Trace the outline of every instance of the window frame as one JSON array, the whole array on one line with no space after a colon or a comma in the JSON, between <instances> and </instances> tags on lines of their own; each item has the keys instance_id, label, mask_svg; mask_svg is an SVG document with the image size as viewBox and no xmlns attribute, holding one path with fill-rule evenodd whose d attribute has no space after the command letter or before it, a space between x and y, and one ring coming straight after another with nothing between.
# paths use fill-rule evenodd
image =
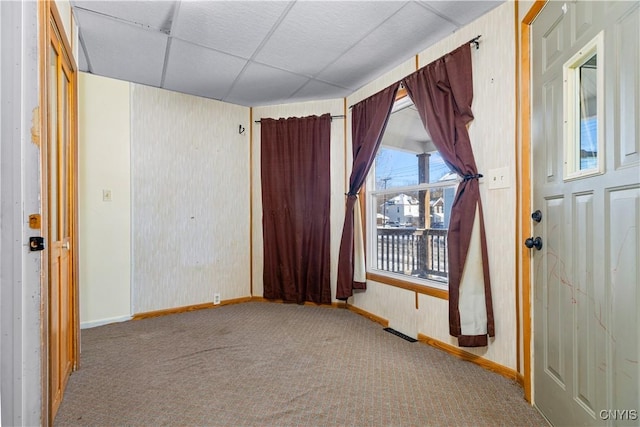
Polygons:
<instances>
[{"instance_id":1,"label":"window frame","mask_svg":"<svg viewBox=\"0 0 640 427\"><path fill-rule=\"evenodd\" d=\"M375 162L367 177L363 191L364 198L361 199L365 230L365 252L367 260L373 260L377 259L376 249L372 243L377 241L377 203L378 197L383 195L434 189L453 188L457 193L457 188L461 181L460 177L450 180L431 183L425 183L408 186L399 186L387 189L375 190ZM449 299L448 280L446 283L426 278L420 278L378 269L376 263L366 262L366 278L376 282L412 291L445 300Z\"/></svg>"},{"instance_id":2,"label":"window frame","mask_svg":"<svg viewBox=\"0 0 640 427\"><path fill-rule=\"evenodd\" d=\"M569 181L604 174L605 170L604 87L604 66L597 66L596 73L596 96L597 150L596 167L588 169L581 170L579 163L576 159L576 151L580 149L580 103L579 99L580 91L580 68L596 54L598 64L604 64L604 33L601 31L563 65L563 95L564 103L563 120L564 124L563 129L563 181Z\"/></svg>"}]
</instances>

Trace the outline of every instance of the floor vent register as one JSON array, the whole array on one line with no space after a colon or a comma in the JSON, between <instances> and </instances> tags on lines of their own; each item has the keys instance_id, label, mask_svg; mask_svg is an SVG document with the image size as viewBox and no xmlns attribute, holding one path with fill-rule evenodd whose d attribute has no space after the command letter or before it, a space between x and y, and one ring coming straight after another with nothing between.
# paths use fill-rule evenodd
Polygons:
<instances>
[{"instance_id":1,"label":"floor vent register","mask_svg":"<svg viewBox=\"0 0 640 427\"><path fill-rule=\"evenodd\" d=\"M401 338L405 340L414 343L412 342L417 342L417 340L406 335L400 332L388 327L387 326L384 330Z\"/></svg>"}]
</instances>

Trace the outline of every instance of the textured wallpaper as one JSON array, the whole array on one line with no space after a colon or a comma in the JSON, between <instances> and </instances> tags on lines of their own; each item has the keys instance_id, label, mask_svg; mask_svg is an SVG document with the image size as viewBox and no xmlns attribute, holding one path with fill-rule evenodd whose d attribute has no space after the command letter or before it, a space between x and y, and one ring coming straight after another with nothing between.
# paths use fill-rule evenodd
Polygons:
<instances>
[{"instance_id":1,"label":"textured wallpaper","mask_svg":"<svg viewBox=\"0 0 640 427\"><path fill-rule=\"evenodd\" d=\"M478 35L482 36L479 50L472 49L472 57L474 81L474 99L472 107L475 117L469 128L470 136L479 171L486 176L490 169L508 167L510 188L488 190L485 180L480 180L480 188L483 205L490 265L494 311L496 326L496 338L491 340L488 347L468 350L512 369L516 369L516 280L515 263L516 197L515 174L516 170L515 89L515 49L514 2L507 2L454 34L419 54L419 67L424 66ZM423 334L447 343L457 345L457 340L449 336L448 325L448 301L424 295L419 296L419 309L415 310L415 295L411 292L370 281L369 290L354 296L353 301L355 305L387 319L408 335ZM397 70L368 85L347 99L350 105L370 95L416 70L415 66L409 70L407 62L398 66Z\"/></svg>"},{"instance_id":2,"label":"textured wallpaper","mask_svg":"<svg viewBox=\"0 0 640 427\"><path fill-rule=\"evenodd\" d=\"M214 293L220 293L222 300L248 296L250 292L249 261L250 257L249 244L249 108L139 85L132 85L131 100L132 119L131 130L132 194L132 305L134 314L213 301ZM247 130L240 135L239 125Z\"/></svg>"}]
</instances>

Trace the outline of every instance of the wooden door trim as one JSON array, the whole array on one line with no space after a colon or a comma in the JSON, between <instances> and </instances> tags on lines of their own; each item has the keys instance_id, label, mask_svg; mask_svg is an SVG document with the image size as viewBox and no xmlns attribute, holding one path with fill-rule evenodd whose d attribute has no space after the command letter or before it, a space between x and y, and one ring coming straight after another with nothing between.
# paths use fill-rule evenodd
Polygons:
<instances>
[{"instance_id":1,"label":"wooden door trim","mask_svg":"<svg viewBox=\"0 0 640 427\"><path fill-rule=\"evenodd\" d=\"M44 425L53 425L51 406L52 397L49 391L50 374L49 365L50 352L49 339L49 305L50 297L48 289L50 280L49 261L51 254L49 248L51 243L49 230L50 224L49 211L49 170L48 157L49 145L48 130L50 113L48 108L49 86L48 72L50 57L50 49L52 45L62 59L62 69L69 79L69 92L57 96L68 96L69 150L68 180L69 204L68 208L70 241L71 271L69 272L72 285L70 290L71 342L72 371L79 367L80 349L79 345L78 240L77 232L78 216L78 205L77 201L78 187L77 112L77 67L61 17L54 1L47 0L38 2L39 52L39 80L40 86L38 98L39 104L38 123L34 123L34 139L39 144L40 152L41 234L45 239L45 249L42 253L41 264L41 380L41 419Z\"/></svg>"},{"instance_id":2,"label":"wooden door trim","mask_svg":"<svg viewBox=\"0 0 640 427\"><path fill-rule=\"evenodd\" d=\"M41 226L40 231L46 242L49 242L48 187L48 160L47 156L48 146L48 107L47 103L48 89L48 81L47 74L49 50L50 46L49 33L50 6L48 2L38 2L39 48L39 84L40 88L38 97L39 109L39 129L40 166ZM49 393L49 347L48 343L49 329L49 312L48 308L49 296L48 290L49 276L49 249L47 243L41 257L41 308L40 313L41 327L41 418L43 425L51 425L50 415L51 397Z\"/></svg>"},{"instance_id":3,"label":"wooden door trim","mask_svg":"<svg viewBox=\"0 0 640 427\"><path fill-rule=\"evenodd\" d=\"M533 308L531 300L531 266L529 250L523 245L524 240L531 235L531 220L530 216L532 203L531 174L531 61L531 49L530 40L531 24L546 4L547 0L536 0L530 8L520 24L520 106L520 136L519 153L520 159L518 176L519 182L518 195L520 210L520 230L516 244L518 256L520 260L522 285L523 349L524 390L526 400L533 404L531 359L532 353L532 337L531 316Z\"/></svg>"}]
</instances>

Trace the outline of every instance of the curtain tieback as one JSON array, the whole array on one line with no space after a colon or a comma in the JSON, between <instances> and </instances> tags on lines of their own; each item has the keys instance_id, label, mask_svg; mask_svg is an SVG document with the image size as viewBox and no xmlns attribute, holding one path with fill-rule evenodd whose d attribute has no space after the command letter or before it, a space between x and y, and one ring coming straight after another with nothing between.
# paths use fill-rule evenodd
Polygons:
<instances>
[{"instance_id":1,"label":"curtain tieback","mask_svg":"<svg viewBox=\"0 0 640 427\"><path fill-rule=\"evenodd\" d=\"M345 196L349 197L353 197L357 198L357 193L345 193Z\"/></svg>"},{"instance_id":2,"label":"curtain tieback","mask_svg":"<svg viewBox=\"0 0 640 427\"><path fill-rule=\"evenodd\" d=\"M469 181L469 180L482 178L484 176L481 174L468 174L463 176L463 182Z\"/></svg>"}]
</instances>

